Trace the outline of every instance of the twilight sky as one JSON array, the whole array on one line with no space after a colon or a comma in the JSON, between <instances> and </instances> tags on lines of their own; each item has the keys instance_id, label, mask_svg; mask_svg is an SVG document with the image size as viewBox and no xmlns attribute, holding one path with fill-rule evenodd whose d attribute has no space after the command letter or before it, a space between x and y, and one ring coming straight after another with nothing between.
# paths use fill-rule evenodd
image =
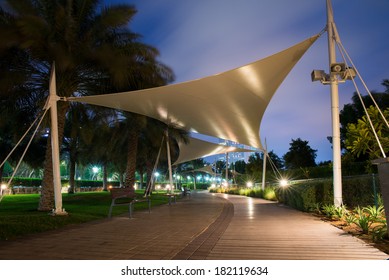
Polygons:
<instances>
[{"instance_id":1,"label":"twilight sky","mask_svg":"<svg viewBox=\"0 0 389 280\"><path fill-rule=\"evenodd\" d=\"M320 32L326 25L326 0L175 0L104 0L105 3L127 3L135 5L138 11L130 28L143 36L142 41L155 47L161 52L160 61L172 68L176 76L176 83L200 78L229 70L266 57L283 50L303 40ZM330 92L329 86L311 82L310 74L314 68L328 71L327 33L325 33L307 52L279 88L266 111L261 126L262 142L266 138L268 150L273 150L280 158L288 151L290 140L299 138L309 141L309 145L317 151L317 162L333 159L331 146L326 137L332 135ZM389 16L389 0L332 0L334 17L343 44L370 90L382 91L381 81L389 78ZM340 109L347 103L351 103L351 97L355 89L351 81L339 86ZM342 60L338 53L338 61ZM361 92L365 94L361 86Z\"/></svg>"}]
</instances>

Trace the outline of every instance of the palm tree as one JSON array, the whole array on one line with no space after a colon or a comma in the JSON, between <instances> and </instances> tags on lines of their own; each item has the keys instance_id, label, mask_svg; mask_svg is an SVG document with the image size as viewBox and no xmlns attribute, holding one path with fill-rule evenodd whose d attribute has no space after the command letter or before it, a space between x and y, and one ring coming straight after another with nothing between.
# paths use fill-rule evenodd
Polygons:
<instances>
[{"instance_id":1,"label":"palm tree","mask_svg":"<svg viewBox=\"0 0 389 280\"><path fill-rule=\"evenodd\" d=\"M125 176L125 187L129 187L133 188L135 183L135 177L137 157L139 138L142 129L146 126L147 118L143 116L136 114L130 113L126 113L126 124L129 128L127 132L127 146L128 144L127 151L127 162Z\"/></svg>"},{"instance_id":2,"label":"palm tree","mask_svg":"<svg viewBox=\"0 0 389 280\"><path fill-rule=\"evenodd\" d=\"M173 162L178 158L179 150L178 142L184 143L188 143L188 132L185 130L173 124L167 125L155 119L147 118L143 128L139 135L139 140L136 166L142 179L145 172L147 177L146 184L148 185L153 175L152 173L157 157L159 151L161 148L161 155L159 159L159 166L167 166L167 159L166 136L165 132L168 130L171 157Z\"/></svg>"},{"instance_id":3,"label":"palm tree","mask_svg":"<svg viewBox=\"0 0 389 280\"><path fill-rule=\"evenodd\" d=\"M5 38L0 45L0 49L9 48L20 48L28 54L36 73L30 77L30 82L37 88L47 89L49 68L53 61L56 61L57 91L60 96L67 97L77 95L92 94L96 84L101 84L104 80L108 88L113 88L130 90L139 88L139 81L150 86L156 82L165 82L173 79L170 69L157 61L158 51L154 48L139 42L139 36L131 31L127 26L137 11L133 6L124 4L101 8L98 0L5 0L0 9L1 24L0 33ZM40 202L38 209L42 211L50 211L54 205L52 180L51 145L49 137L46 152L45 169ZM69 107L69 103L61 103L58 109L58 125L60 145L63 137L66 113ZM148 74L153 70L153 75Z\"/></svg>"},{"instance_id":4,"label":"palm tree","mask_svg":"<svg viewBox=\"0 0 389 280\"><path fill-rule=\"evenodd\" d=\"M24 52L16 49L15 48L5 49L0 48L0 79L0 164L8 156L15 144L23 134L28 127L29 121L34 119L36 117L33 109L37 109L33 103L36 95L31 95L30 98L24 100L20 98L29 91L28 85L24 85L23 82L29 74L30 68L28 55ZM0 27L7 22L7 20L0 17ZM0 166L0 181L1 183L4 165ZM20 125L15 125L16 122Z\"/></svg>"},{"instance_id":5,"label":"palm tree","mask_svg":"<svg viewBox=\"0 0 389 280\"><path fill-rule=\"evenodd\" d=\"M75 191L75 187L76 165L79 161L80 153L92 144L92 139L94 132L94 125L91 114L91 111L87 105L80 103L73 103L70 107L67 116L65 124L64 139L62 147L62 151L66 153L69 164L69 193L73 193Z\"/></svg>"}]
</instances>

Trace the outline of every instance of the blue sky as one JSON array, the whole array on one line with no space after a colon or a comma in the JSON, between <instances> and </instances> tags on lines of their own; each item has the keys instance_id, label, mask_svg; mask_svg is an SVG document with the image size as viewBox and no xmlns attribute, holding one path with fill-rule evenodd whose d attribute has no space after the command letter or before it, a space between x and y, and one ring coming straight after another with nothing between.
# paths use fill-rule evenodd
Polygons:
<instances>
[{"instance_id":1,"label":"blue sky","mask_svg":"<svg viewBox=\"0 0 389 280\"><path fill-rule=\"evenodd\" d=\"M132 30L141 34L144 42L156 47L161 53L160 60L174 70L177 82L187 81L219 73L263 58L287 48L303 40L320 32L326 25L326 17L325 0L244 0L240 1L232 0L121 0L111 1L105 0L105 3L127 3L135 5L138 12L130 26ZM268 150L272 150L281 157L288 151L291 140L299 138L309 141L309 145L317 151L317 162L332 159L331 146L326 137L332 134L331 123L330 88L317 82L311 83L310 73L314 69L328 69L327 35L325 33L307 52L277 91L266 111L261 126L261 138L266 138ZM333 0L334 17L343 44L370 90L382 91L381 81L389 78L389 16L389 1L385 0ZM347 103L351 103L351 97L355 89L351 82L339 85L340 101L340 109Z\"/></svg>"}]
</instances>

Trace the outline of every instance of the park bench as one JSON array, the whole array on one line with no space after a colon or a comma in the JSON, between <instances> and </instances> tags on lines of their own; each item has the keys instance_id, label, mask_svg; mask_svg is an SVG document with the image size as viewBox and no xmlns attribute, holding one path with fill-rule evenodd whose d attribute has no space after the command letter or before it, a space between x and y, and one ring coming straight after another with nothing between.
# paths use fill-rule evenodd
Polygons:
<instances>
[{"instance_id":1,"label":"park bench","mask_svg":"<svg viewBox=\"0 0 389 280\"><path fill-rule=\"evenodd\" d=\"M171 205L172 203L176 203L176 198L179 194L180 196L180 194L172 192L173 193L169 193L169 192L165 194L164 195L168 197L168 204Z\"/></svg>"},{"instance_id":2,"label":"park bench","mask_svg":"<svg viewBox=\"0 0 389 280\"><path fill-rule=\"evenodd\" d=\"M188 188L181 187L181 190L182 196L186 196L190 197L191 195L191 190Z\"/></svg>"},{"instance_id":3,"label":"park bench","mask_svg":"<svg viewBox=\"0 0 389 280\"><path fill-rule=\"evenodd\" d=\"M151 200L149 196L143 198L139 198L137 197L134 189L130 188L126 187L128 188L111 188L110 191L112 200L111 205L109 211L108 217L111 218L112 214L112 210L114 206L119 206L128 205L129 207L129 218L132 218L132 214L134 210L133 206L134 206L135 203L142 202L147 202L148 204L148 209L150 214L151 210Z\"/></svg>"},{"instance_id":4,"label":"park bench","mask_svg":"<svg viewBox=\"0 0 389 280\"><path fill-rule=\"evenodd\" d=\"M186 196L190 197L191 193L190 189L185 188L181 187L181 192L175 192L169 193L169 192L164 195L167 196L168 196L168 204L171 205L172 203L176 203L178 195L179 196L183 197Z\"/></svg>"}]
</instances>

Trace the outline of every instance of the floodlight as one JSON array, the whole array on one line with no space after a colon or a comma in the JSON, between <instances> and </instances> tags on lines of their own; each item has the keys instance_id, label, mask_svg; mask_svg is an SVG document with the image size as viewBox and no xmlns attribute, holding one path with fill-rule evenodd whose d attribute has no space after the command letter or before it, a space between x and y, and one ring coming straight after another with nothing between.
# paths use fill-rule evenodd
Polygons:
<instances>
[{"instance_id":1,"label":"floodlight","mask_svg":"<svg viewBox=\"0 0 389 280\"><path fill-rule=\"evenodd\" d=\"M326 81L327 79L327 75L324 70L313 70L311 74L311 76L312 82L317 81Z\"/></svg>"},{"instance_id":2,"label":"floodlight","mask_svg":"<svg viewBox=\"0 0 389 280\"><path fill-rule=\"evenodd\" d=\"M332 63L330 68L331 70L331 74L334 75L341 74L345 72L346 68L345 63Z\"/></svg>"},{"instance_id":3,"label":"floodlight","mask_svg":"<svg viewBox=\"0 0 389 280\"><path fill-rule=\"evenodd\" d=\"M287 187L288 185L288 181L285 179L281 179L279 182L280 186L283 187Z\"/></svg>"},{"instance_id":4,"label":"floodlight","mask_svg":"<svg viewBox=\"0 0 389 280\"><path fill-rule=\"evenodd\" d=\"M345 70L344 74L343 75L343 79L347 80L351 80L356 77L356 71L355 69L351 67L347 67Z\"/></svg>"}]
</instances>

